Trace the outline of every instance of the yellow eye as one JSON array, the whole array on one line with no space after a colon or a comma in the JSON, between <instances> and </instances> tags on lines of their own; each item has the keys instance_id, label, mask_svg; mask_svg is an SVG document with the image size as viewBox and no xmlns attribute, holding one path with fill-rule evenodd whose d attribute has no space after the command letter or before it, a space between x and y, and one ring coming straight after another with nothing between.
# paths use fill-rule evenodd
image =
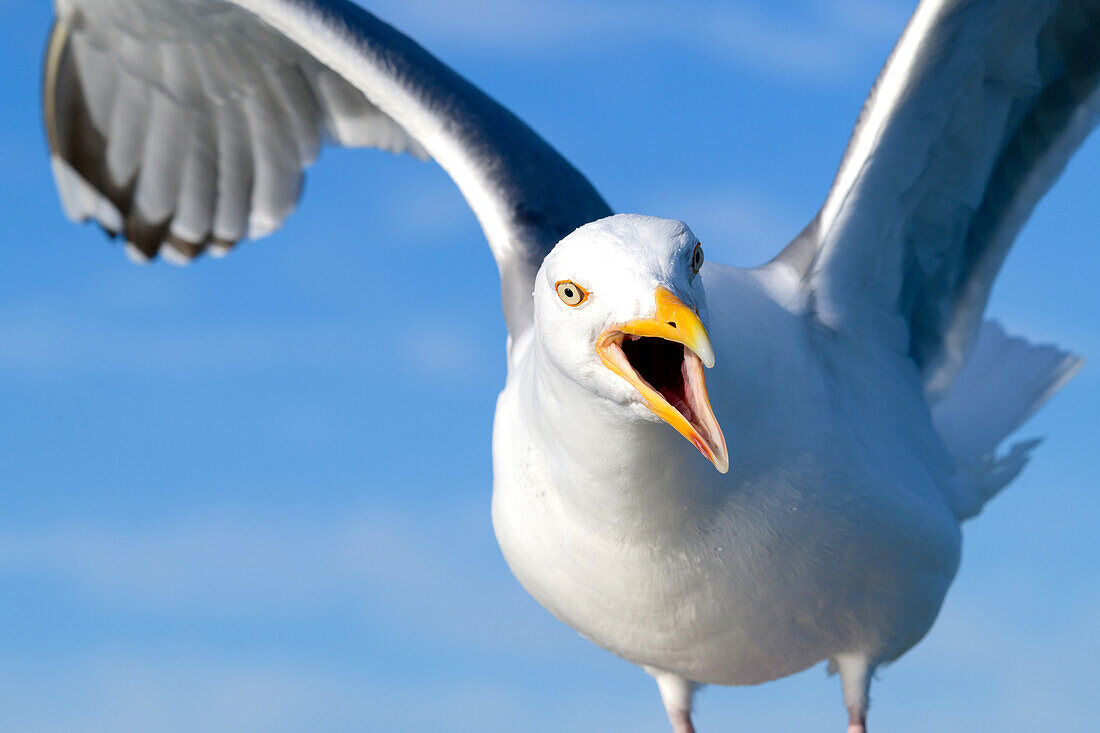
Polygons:
<instances>
[{"instance_id":1,"label":"yellow eye","mask_svg":"<svg viewBox=\"0 0 1100 733\"><path fill-rule=\"evenodd\" d=\"M574 307L578 306L586 300L588 296L588 292L570 280L562 280L555 283L555 289L560 299L567 305Z\"/></svg>"},{"instance_id":2,"label":"yellow eye","mask_svg":"<svg viewBox=\"0 0 1100 733\"><path fill-rule=\"evenodd\" d=\"M693 252L691 262L691 268L695 273L699 273L704 260L704 255L703 250L700 244L697 244Z\"/></svg>"}]
</instances>

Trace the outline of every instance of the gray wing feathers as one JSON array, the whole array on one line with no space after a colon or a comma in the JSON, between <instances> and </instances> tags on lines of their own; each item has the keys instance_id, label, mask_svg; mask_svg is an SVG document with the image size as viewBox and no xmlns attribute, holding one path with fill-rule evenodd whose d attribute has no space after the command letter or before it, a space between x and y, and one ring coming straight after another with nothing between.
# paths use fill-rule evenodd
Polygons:
<instances>
[{"instance_id":1,"label":"gray wing feathers","mask_svg":"<svg viewBox=\"0 0 1100 733\"><path fill-rule=\"evenodd\" d=\"M401 127L367 100L365 96L349 85L339 76L327 68L318 67L311 71L312 87L321 100L326 132L336 145L372 147L396 153L407 152L425 161L430 157L426 150Z\"/></svg>"},{"instance_id":2,"label":"gray wing feathers","mask_svg":"<svg viewBox=\"0 0 1100 733\"><path fill-rule=\"evenodd\" d=\"M116 4L114 12L130 11L124 20L100 2L71 7L59 20L52 34L45 81L46 120L58 185L66 214L77 220L95 219L111 234L121 234L141 259L163 254L176 261L190 259L209 246L222 253L243 237L260 237L277 229L294 208L301 191L304 168L316 159L322 138L341 145L374 147L426 157L424 149L353 87L243 11L224 4L179 2L174 4L150 3L144 16L138 7Z\"/></svg>"},{"instance_id":3,"label":"gray wing feathers","mask_svg":"<svg viewBox=\"0 0 1100 733\"><path fill-rule=\"evenodd\" d=\"M879 78L860 117L830 194L813 224L777 258L803 272L811 286L814 307L825 322L841 327L893 332L921 368L927 393L933 397L947 391L970 351L997 271L1027 217L1097 121L1100 66L1100 1L1024 2L989 0L927 1L922 3Z\"/></svg>"},{"instance_id":4,"label":"gray wing feathers","mask_svg":"<svg viewBox=\"0 0 1100 733\"><path fill-rule=\"evenodd\" d=\"M500 272L505 319L510 333L515 336L532 321L532 282L543 257L561 238L583 224L613 213L589 182L557 152L515 116L405 36L347 0L237 0L264 18L266 22L324 62L324 66L359 89L384 113L394 120L450 174L481 223Z\"/></svg>"}]
</instances>

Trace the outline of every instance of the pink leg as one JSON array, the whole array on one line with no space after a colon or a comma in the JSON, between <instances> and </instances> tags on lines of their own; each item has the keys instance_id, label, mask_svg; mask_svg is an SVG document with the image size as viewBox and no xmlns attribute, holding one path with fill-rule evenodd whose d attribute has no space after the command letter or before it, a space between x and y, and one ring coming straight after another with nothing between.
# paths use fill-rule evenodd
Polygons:
<instances>
[{"instance_id":1,"label":"pink leg","mask_svg":"<svg viewBox=\"0 0 1100 733\"><path fill-rule=\"evenodd\" d=\"M691 719L692 700L697 684L673 674L647 667L646 671L656 679L664 706L673 729L673 733L696 733Z\"/></svg>"},{"instance_id":2,"label":"pink leg","mask_svg":"<svg viewBox=\"0 0 1100 733\"><path fill-rule=\"evenodd\" d=\"M841 678L844 700L849 716L848 733L866 733L866 717L868 706L868 692L875 665L869 656L857 654L837 655L834 659Z\"/></svg>"},{"instance_id":3,"label":"pink leg","mask_svg":"<svg viewBox=\"0 0 1100 733\"><path fill-rule=\"evenodd\" d=\"M669 718L673 728L673 733L696 733L690 717L690 711L684 710L674 710L669 712Z\"/></svg>"}]
</instances>

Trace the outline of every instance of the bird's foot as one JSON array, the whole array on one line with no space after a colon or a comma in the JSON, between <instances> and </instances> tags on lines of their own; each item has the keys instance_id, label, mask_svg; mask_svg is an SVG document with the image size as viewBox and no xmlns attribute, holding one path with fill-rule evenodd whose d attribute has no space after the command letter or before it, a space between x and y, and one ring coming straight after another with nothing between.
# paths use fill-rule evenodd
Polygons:
<instances>
[{"instance_id":1,"label":"bird's foot","mask_svg":"<svg viewBox=\"0 0 1100 733\"><path fill-rule=\"evenodd\" d=\"M866 719L864 714L850 714L849 724L847 729L847 733L866 733Z\"/></svg>"}]
</instances>

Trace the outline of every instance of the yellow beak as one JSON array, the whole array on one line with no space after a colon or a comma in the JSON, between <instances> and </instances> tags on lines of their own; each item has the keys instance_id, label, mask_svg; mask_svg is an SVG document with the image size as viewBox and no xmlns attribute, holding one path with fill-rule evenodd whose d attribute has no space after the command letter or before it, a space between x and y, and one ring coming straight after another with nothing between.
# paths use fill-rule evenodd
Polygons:
<instances>
[{"instance_id":1,"label":"yellow beak","mask_svg":"<svg viewBox=\"0 0 1100 733\"><path fill-rule=\"evenodd\" d=\"M696 446L722 474L728 472L729 462L724 436L711 408L702 367L712 367L716 361L708 333L695 312L665 288L657 288L655 295L656 311L652 318L634 320L609 329L602 334L596 349L603 364L638 390L652 412L665 421ZM647 338L684 345L682 360L677 371L670 363L651 365L652 361L663 359L666 363L672 353L667 348L647 349L641 340ZM631 363L631 352L644 372L650 371L650 381ZM678 378L668 379L676 371L680 372ZM655 384L650 382L659 375L661 381Z\"/></svg>"}]
</instances>

